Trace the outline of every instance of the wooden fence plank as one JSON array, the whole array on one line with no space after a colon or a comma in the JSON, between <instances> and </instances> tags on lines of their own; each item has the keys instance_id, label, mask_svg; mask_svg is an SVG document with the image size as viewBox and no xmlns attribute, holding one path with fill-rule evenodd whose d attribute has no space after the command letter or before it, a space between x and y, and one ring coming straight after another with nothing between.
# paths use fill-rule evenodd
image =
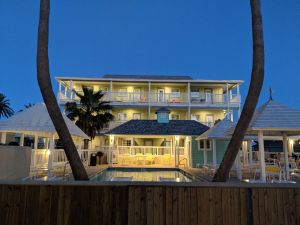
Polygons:
<instances>
[{"instance_id":1,"label":"wooden fence plank","mask_svg":"<svg viewBox=\"0 0 300 225\"><path fill-rule=\"evenodd\" d=\"M197 189L193 187L192 189L191 187L190 194L190 199L191 197L190 205L191 221L191 225L197 225L198 218L197 217Z\"/></svg>"},{"instance_id":2,"label":"wooden fence plank","mask_svg":"<svg viewBox=\"0 0 300 225\"><path fill-rule=\"evenodd\" d=\"M179 223L179 219L178 212L179 208L178 203L179 205L179 198L178 200L179 194L179 189L178 187L174 187L173 189L172 187L172 205L173 203L172 210L172 217L173 225L180 225Z\"/></svg>"},{"instance_id":3,"label":"wooden fence plank","mask_svg":"<svg viewBox=\"0 0 300 225\"><path fill-rule=\"evenodd\" d=\"M146 208L147 216L147 223L145 224L150 225L154 225L154 191L153 187L146 187L146 206L147 210Z\"/></svg>"}]
</instances>

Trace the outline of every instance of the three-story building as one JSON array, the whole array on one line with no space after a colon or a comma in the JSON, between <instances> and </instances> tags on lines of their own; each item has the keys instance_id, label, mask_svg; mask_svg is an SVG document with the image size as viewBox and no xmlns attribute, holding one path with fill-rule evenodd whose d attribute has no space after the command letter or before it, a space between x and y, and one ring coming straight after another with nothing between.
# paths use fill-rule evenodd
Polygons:
<instances>
[{"instance_id":1,"label":"three-story building","mask_svg":"<svg viewBox=\"0 0 300 225\"><path fill-rule=\"evenodd\" d=\"M170 111L170 120L196 120L208 126L212 126L216 120L223 119L226 115L233 120L233 116L239 114L241 105L240 85L244 82L240 80L214 80L194 79L189 76L131 75L105 75L101 78L55 77L59 84L58 97L58 102L62 107L66 102L75 101L79 101L73 90L80 92L83 86L94 90L95 91L101 90L106 93L104 99L111 102L113 108L112 113L116 119L109 124L108 130L113 128L127 121L134 119L152 120L156 118L155 111L160 107L167 107Z\"/></svg>"}]
</instances>

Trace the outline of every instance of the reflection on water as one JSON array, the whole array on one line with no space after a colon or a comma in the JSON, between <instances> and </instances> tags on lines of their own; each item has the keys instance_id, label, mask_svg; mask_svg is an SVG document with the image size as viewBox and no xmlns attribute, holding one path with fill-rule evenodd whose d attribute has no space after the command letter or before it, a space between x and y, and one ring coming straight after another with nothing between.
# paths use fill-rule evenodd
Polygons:
<instances>
[{"instance_id":1,"label":"reflection on water","mask_svg":"<svg viewBox=\"0 0 300 225\"><path fill-rule=\"evenodd\" d=\"M193 179L189 177L184 175L183 173L178 170L174 169L175 170L165 169L134 169L128 168L124 169L120 168L110 168L93 177L93 180L98 181L133 181L166 182L191 182L194 180Z\"/></svg>"}]
</instances>

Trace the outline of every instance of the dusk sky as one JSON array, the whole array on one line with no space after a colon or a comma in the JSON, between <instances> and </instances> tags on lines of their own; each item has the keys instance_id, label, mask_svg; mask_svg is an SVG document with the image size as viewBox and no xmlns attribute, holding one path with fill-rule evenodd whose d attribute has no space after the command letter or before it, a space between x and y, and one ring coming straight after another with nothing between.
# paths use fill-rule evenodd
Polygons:
<instances>
[{"instance_id":1,"label":"dusk sky","mask_svg":"<svg viewBox=\"0 0 300 225\"><path fill-rule=\"evenodd\" d=\"M50 59L50 67L54 90L57 92L58 85L53 77L57 76L99 77L105 74L141 74L190 75L195 78L202 79L237 79L246 80L241 89L244 99L248 88L252 62L252 43L250 5L249 0L190 0L186 1L180 0L106 0L102 1L91 0L87 1L79 0L55 0L51 5L49 55ZM0 0L0 92L5 94L11 102L13 109L17 111L22 108L24 104L42 102L40 91L36 79L36 57L37 33L39 10L39 1L35 0L18 1L14 0ZM268 90L271 85L275 99L292 107L300 109L300 96L299 92L300 74L300 0L262 0L262 7L265 42L265 82L260 100L260 104L268 100Z\"/></svg>"}]
</instances>

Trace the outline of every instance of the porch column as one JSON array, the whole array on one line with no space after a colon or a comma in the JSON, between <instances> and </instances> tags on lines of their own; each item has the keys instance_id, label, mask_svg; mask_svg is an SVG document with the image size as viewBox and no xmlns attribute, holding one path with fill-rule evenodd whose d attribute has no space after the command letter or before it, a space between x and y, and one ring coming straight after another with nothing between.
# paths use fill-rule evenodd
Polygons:
<instances>
[{"instance_id":1,"label":"porch column","mask_svg":"<svg viewBox=\"0 0 300 225\"><path fill-rule=\"evenodd\" d=\"M178 144L179 138L180 137L176 136L174 138L174 149L175 163L175 167L179 167L179 153Z\"/></svg>"},{"instance_id":2,"label":"porch column","mask_svg":"<svg viewBox=\"0 0 300 225\"><path fill-rule=\"evenodd\" d=\"M38 149L38 136L36 133L34 136L34 149Z\"/></svg>"},{"instance_id":3,"label":"porch column","mask_svg":"<svg viewBox=\"0 0 300 225\"><path fill-rule=\"evenodd\" d=\"M229 85L230 84L226 83L226 98L227 102L226 100L227 106L227 118L230 119L229 115L230 111L230 107L229 102L230 102L229 91Z\"/></svg>"},{"instance_id":4,"label":"porch column","mask_svg":"<svg viewBox=\"0 0 300 225\"><path fill-rule=\"evenodd\" d=\"M52 172L53 166L53 150L55 147L55 134L52 134L49 142L49 149L47 150L48 158L48 168L47 172L48 178L53 176Z\"/></svg>"},{"instance_id":5,"label":"porch column","mask_svg":"<svg viewBox=\"0 0 300 225\"><path fill-rule=\"evenodd\" d=\"M149 80L148 85L148 120L152 119L150 118L151 116L151 99L152 101L151 96L151 83Z\"/></svg>"},{"instance_id":6,"label":"porch column","mask_svg":"<svg viewBox=\"0 0 300 225\"><path fill-rule=\"evenodd\" d=\"M108 156L108 160L109 166L112 166L113 162L112 160L113 156L112 152L114 144L114 137L115 136L111 135L109 137L109 147Z\"/></svg>"},{"instance_id":7,"label":"porch column","mask_svg":"<svg viewBox=\"0 0 300 225\"><path fill-rule=\"evenodd\" d=\"M187 95L188 105L188 120L192 119L191 118L191 114L190 101L190 94L191 96L190 92L191 94L190 89L190 82L188 82L188 91Z\"/></svg>"},{"instance_id":8,"label":"porch column","mask_svg":"<svg viewBox=\"0 0 300 225\"><path fill-rule=\"evenodd\" d=\"M67 89L68 89L65 85L64 88L64 95L66 98L67 94Z\"/></svg>"},{"instance_id":9,"label":"porch column","mask_svg":"<svg viewBox=\"0 0 300 225\"><path fill-rule=\"evenodd\" d=\"M70 99L73 99L73 83L71 79L70 82Z\"/></svg>"},{"instance_id":10,"label":"porch column","mask_svg":"<svg viewBox=\"0 0 300 225\"><path fill-rule=\"evenodd\" d=\"M263 131L259 130L261 131L258 131L258 135L259 151L260 160L261 172L261 180L264 182L266 182L266 178L265 163L265 159L264 142Z\"/></svg>"},{"instance_id":11,"label":"porch column","mask_svg":"<svg viewBox=\"0 0 300 225\"><path fill-rule=\"evenodd\" d=\"M242 180L242 174L241 167L241 163L240 158L241 160L240 154L240 150L239 150L237 155L236 158L236 166L237 178L240 180Z\"/></svg>"},{"instance_id":12,"label":"porch column","mask_svg":"<svg viewBox=\"0 0 300 225\"><path fill-rule=\"evenodd\" d=\"M49 149L50 138L48 136L46 139L45 146L48 151Z\"/></svg>"},{"instance_id":13,"label":"porch column","mask_svg":"<svg viewBox=\"0 0 300 225\"><path fill-rule=\"evenodd\" d=\"M112 81L110 81L110 88L109 97L109 101L112 101L112 97L113 87Z\"/></svg>"},{"instance_id":14,"label":"porch column","mask_svg":"<svg viewBox=\"0 0 300 225\"><path fill-rule=\"evenodd\" d=\"M24 133L21 133L20 136L20 146L24 146Z\"/></svg>"},{"instance_id":15,"label":"porch column","mask_svg":"<svg viewBox=\"0 0 300 225\"><path fill-rule=\"evenodd\" d=\"M241 101L240 94L240 88L238 83L237 85L237 96L236 97L239 102L239 106ZM240 105L238 108L238 119L240 116L241 112Z\"/></svg>"},{"instance_id":16,"label":"porch column","mask_svg":"<svg viewBox=\"0 0 300 225\"><path fill-rule=\"evenodd\" d=\"M252 146L251 145L252 141L247 141L247 145L249 157L249 161L250 167L252 167L253 161L253 157Z\"/></svg>"},{"instance_id":17,"label":"porch column","mask_svg":"<svg viewBox=\"0 0 300 225\"><path fill-rule=\"evenodd\" d=\"M6 139L7 133L6 132L2 132L1 137L1 144L6 144Z\"/></svg>"},{"instance_id":18,"label":"porch column","mask_svg":"<svg viewBox=\"0 0 300 225\"><path fill-rule=\"evenodd\" d=\"M216 168L217 164L217 160L216 155L217 157L216 152L216 140L214 139L212 139L212 149L213 153L212 151L213 155L213 167Z\"/></svg>"},{"instance_id":19,"label":"porch column","mask_svg":"<svg viewBox=\"0 0 300 225\"><path fill-rule=\"evenodd\" d=\"M289 166L288 153L288 149L287 134L285 133L283 133L283 148L284 156L285 166L286 180L289 180Z\"/></svg>"}]
</instances>

